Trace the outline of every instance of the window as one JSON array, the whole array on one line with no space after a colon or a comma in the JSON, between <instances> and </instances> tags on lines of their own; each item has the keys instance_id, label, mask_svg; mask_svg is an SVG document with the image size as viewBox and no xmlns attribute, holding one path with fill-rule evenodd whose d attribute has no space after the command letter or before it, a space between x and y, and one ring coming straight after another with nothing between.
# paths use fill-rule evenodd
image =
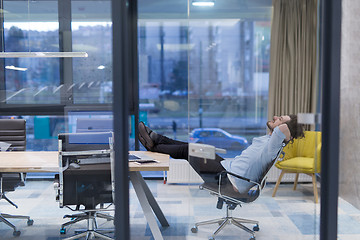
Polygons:
<instances>
[{"instance_id":1,"label":"window","mask_svg":"<svg viewBox=\"0 0 360 240\"><path fill-rule=\"evenodd\" d=\"M59 41L58 14L57 10L58 6L56 1L4 1L4 17L3 46L0 46L7 52L59 52ZM59 104L61 100L60 89L60 76L59 67L60 63L58 58L8 58L2 59L4 66L4 73L1 80L4 82L2 94L3 104ZM36 11L40 8L41 12Z\"/></svg>"},{"instance_id":2,"label":"window","mask_svg":"<svg viewBox=\"0 0 360 240\"><path fill-rule=\"evenodd\" d=\"M0 107L3 113L14 114L29 114L50 115L63 114L65 105L92 104L107 105L112 103L112 32L110 0L94 1L8 1L4 0L3 9L2 39L1 44L2 51L9 52L57 52L61 51L88 52L88 58L6 58L0 59L0 68L4 69L0 77Z\"/></svg>"}]
</instances>

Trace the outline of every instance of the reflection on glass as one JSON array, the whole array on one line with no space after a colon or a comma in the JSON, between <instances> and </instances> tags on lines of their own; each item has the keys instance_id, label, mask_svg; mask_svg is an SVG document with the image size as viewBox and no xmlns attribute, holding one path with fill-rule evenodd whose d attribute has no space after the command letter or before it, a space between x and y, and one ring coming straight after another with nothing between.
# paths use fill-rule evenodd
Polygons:
<instances>
[{"instance_id":1,"label":"reflection on glass","mask_svg":"<svg viewBox=\"0 0 360 240\"><path fill-rule=\"evenodd\" d=\"M188 27L185 21L139 20L138 35L139 63L139 85L140 89L139 93L140 101L140 120L147 122L152 126L160 133L183 140L187 141L187 119L188 105L187 101L188 91L188 52L189 48L188 39ZM175 122L176 130L173 130L173 122Z\"/></svg>"},{"instance_id":2,"label":"reflection on glass","mask_svg":"<svg viewBox=\"0 0 360 240\"><path fill-rule=\"evenodd\" d=\"M253 137L266 134L266 126L269 74L268 70L270 38L270 21L250 21L234 19L225 21L209 20L205 22L198 20L191 20L189 28L190 42L193 47L190 51L189 78L189 88L190 110L189 115L190 129L199 128L205 130L211 127L227 133L233 139L241 139L225 146L221 139L207 138L201 140L194 137L191 141L213 144L218 147L222 146L228 149L227 157L238 155L251 142Z\"/></svg>"},{"instance_id":3,"label":"reflection on glass","mask_svg":"<svg viewBox=\"0 0 360 240\"><path fill-rule=\"evenodd\" d=\"M112 50L111 43L112 33L111 22L98 22L94 23L86 22L72 22L73 48L74 51L86 51L88 54L88 58L77 59L73 59L73 83L75 84L72 89L74 94L74 103L112 103Z\"/></svg>"},{"instance_id":4,"label":"reflection on glass","mask_svg":"<svg viewBox=\"0 0 360 240\"><path fill-rule=\"evenodd\" d=\"M73 51L83 51L88 53L88 57L73 59L73 85L71 90L74 95L74 103L78 104L101 103L112 103L112 40L111 6L111 1L107 0L101 1L72 1L72 47Z\"/></svg>"},{"instance_id":5,"label":"reflection on glass","mask_svg":"<svg viewBox=\"0 0 360 240\"><path fill-rule=\"evenodd\" d=\"M58 52L59 48L57 3L51 1L33 2L29 3L26 1L4 1L4 48L6 52ZM1 101L11 104L28 104L45 103L54 104L60 102L60 93L58 90L60 84L59 65L59 58L46 59L40 58L10 58L4 60L5 68L5 80L6 94ZM41 13L30 14L38 7L45 7ZM44 19L49 20L44 23ZM47 16L40 20L45 15Z\"/></svg>"},{"instance_id":6,"label":"reflection on glass","mask_svg":"<svg viewBox=\"0 0 360 240\"><path fill-rule=\"evenodd\" d=\"M112 103L112 52L111 41L112 37L110 1L71 1L72 11L72 52L88 52L88 58L82 59L73 58L73 79L60 79L60 58L8 58L4 59L5 69L5 82L6 94L2 97L1 101L8 104L59 104L63 102L73 101L75 103ZM7 52L59 52L59 36L58 3L54 1L4 1L4 40L2 48ZM62 36L68 36L68 32L62 32ZM68 81L74 82L68 85Z\"/></svg>"},{"instance_id":7,"label":"reflection on glass","mask_svg":"<svg viewBox=\"0 0 360 240\"><path fill-rule=\"evenodd\" d=\"M178 3L163 2L155 5L147 1L139 1L138 41L139 63L139 73L140 119L158 133L183 141L194 141L208 143L228 149L227 158L237 155L250 144L253 137L266 134L266 123L268 94L270 38L270 8L263 6L251 12L239 4L233 4L231 9L226 7L226 1L219 4L221 10L214 8L206 10ZM215 130L223 136L217 136L198 137L196 135Z\"/></svg>"},{"instance_id":8,"label":"reflection on glass","mask_svg":"<svg viewBox=\"0 0 360 240\"><path fill-rule=\"evenodd\" d=\"M66 116L66 132L72 133L83 132L106 132L110 131L113 132L113 114L111 110L92 110L90 106L86 109L68 109L65 114Z\"/></svg>"},{"instance_id":9,"label":"reflection on glass","mask_svg":"<svg viewBox=\"0 0 360 240\"><path fill-rule=\"evenodd\" d=\"M161 133L188 142L188 127L192 130L196 128L216 128L236 138L245 139L246 144L235 143L231 145L246 145L255 136L266 134L267 103L268 97L269 67L270 39L270 16L263 17L258 20L242 20L238 18L216 19L198 19L200 11L191 8L190 19L140 19L138 28L140 107L144 122L148 121L151 126ZM176 136L172 129L172 121L178 122ZM238 154L238 151L230 151L229 156ZM229 149L234 149L229 143ZM216 15L221 16L221 12Z\"/></svg>"}]
</instances>

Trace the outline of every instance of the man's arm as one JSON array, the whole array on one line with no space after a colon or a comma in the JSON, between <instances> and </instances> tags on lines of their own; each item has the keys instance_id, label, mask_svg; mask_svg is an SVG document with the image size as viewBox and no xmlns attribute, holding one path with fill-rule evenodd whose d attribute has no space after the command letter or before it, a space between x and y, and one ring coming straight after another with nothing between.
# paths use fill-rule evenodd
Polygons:
<instances>
[{"instance_id":1,"label":"man's arm","mask_svg":"<svg viewBox=\"0 0 360 240\"><path fill-rule=\"evenodd\" d=\"M285 136L286 137L285 140L288 141L291 139L291 134L289 129L287 125L288 124L281 124L280 126L279 124L279 129Z\"/></svg>"}]
</instances>

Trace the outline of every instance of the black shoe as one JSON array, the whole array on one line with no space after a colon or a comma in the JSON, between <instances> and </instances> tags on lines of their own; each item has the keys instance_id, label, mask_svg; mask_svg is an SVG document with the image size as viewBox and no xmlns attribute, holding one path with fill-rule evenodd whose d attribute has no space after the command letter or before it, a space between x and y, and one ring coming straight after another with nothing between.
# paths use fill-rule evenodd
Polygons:
<instances>
[{"instance_id":1,"label":"black shoe","mask_svg":"<svg viewBox=\"0 0 360 240\"><path fill-rule=\"evenodd\" d=\"M139 139L143 146L149 151L154 147L154 143L150 136L150 135L152 131L147 127L145 125L143 122L140 122L138 126L139 132Z\"/></svg>"}]
</instances>

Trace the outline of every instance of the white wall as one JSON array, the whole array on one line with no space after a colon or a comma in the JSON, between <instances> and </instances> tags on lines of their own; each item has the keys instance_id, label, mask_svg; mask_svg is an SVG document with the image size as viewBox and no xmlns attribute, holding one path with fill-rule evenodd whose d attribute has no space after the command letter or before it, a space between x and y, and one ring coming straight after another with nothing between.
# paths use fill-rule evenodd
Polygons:
<instances>
[{"instance_id":1,"label":"white wall","mask_svg":"<svg viewBox=\"0 0 360 240\"><path fill-rule=\"evenodd\" d=\"M360 209L360 26L360 17L359 19L360 4L360 0L342 0L342 24L341 47L341 80L340 125L340 175L339 188L340 196ZM325 158L322 164L326 164Z\"/></svg>"}]
</instances>

